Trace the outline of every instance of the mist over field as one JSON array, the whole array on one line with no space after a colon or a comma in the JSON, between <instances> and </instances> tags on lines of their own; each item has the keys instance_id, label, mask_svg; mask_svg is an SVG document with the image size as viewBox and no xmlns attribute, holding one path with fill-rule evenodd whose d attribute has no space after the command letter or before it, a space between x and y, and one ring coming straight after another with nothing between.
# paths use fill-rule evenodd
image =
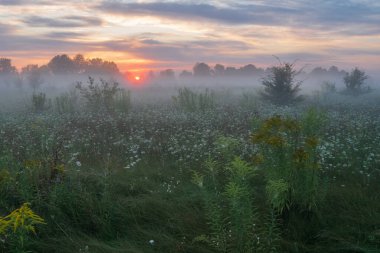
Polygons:
<instances>
[{"instance_id":1,"label":"mist over field","mask_svg":"<svg viewBox=\"0 0 380 253\"><path fill-rule=\"evenodd\" d=\"M164 1L97 0L91 1L0 0L0 252L48 252L215 253L295 253L371 253L380 252L380 4L375 0L323 1L250 1L214 0L205 2L176 0Z\"/></svg>"}]
</instances>

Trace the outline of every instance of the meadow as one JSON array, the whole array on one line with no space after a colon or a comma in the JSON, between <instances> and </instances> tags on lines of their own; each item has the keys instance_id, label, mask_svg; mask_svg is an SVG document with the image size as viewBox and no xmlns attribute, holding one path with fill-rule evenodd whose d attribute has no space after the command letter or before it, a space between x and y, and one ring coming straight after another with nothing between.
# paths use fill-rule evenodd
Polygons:
<instances>
[{"instance_id":1,"label":"meadow","mask_svg":"<svg viewBox=\"0 0 380 253\"><path fill-rule=\"evenodd\" d=\"M7 107L0 115L0 252L187 252L191 253L222 252L354 252L361 253L380 252L380 95L376 92L356 97L318 92L296 105L276 106L261 100L253 90L187 88L173 89L160 99L152 102L147 91L130 92L112 83L91 80L70 91L52 95L37 92L27 97L24 107Z\"/></svg>"}]
</instances>

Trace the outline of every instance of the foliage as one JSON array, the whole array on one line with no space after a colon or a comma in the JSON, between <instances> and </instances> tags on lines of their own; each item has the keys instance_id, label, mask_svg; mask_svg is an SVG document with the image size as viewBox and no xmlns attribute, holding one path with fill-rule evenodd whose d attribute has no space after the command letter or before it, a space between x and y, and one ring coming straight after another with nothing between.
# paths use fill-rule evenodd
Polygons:
<instances>
[{"instance_id":1,"label":"foliage","mask_svg":"<svg viewBox=\"0 0 380 253\"><path fill-rule=\"evenodd\" d=\"M51 104L51 100L48 100L45 93L39 93L37 94L33 94L32 97L32 103L34 112L35 112L39 113L44 111L50 108Z\"/></svg>"},{"instance_id":2,"label":"foliage","mask_svg":"<svg viewBox=\"0 0 380 253\"><path fill-rule=\"evenodd\" d=\"M222 252L303 252L307 253L328 252L380 252L380 204L379 185L380 171L380 128L379 109L369 103L360 107L347 104L315 108L286 106L282 107L257 104L255 110L248 110L241 107L217 104L205 111L174 110L166 104L142 104L132 108L132 113L125 114L114 105L118 95L114 95L110 113L68 113L55 110L44 114L0 113L0 211L4 216L23 203L33 203L33 210L47 222L44 226L33 225L38 231L37 236L29 231L24 239L24 248L38 252L174 252L197 252L201 253ZM13 233L12 227L0 239L0 252L20 252L19 237ZM251 121L254 117L256 125L252 128ZM232 100L235 106L239 100Z\"/></svg>"},{"instance_id":3,"label":"foliage","mask_svg":"<svg viewBox=\"0 0 380 253\"><path fill-rule=\"evenodd\" d=\"M9 236L11 240L15 237L16 242L16 247L20 252L25 249L25 243L30 233L36 234L35 225L42 224L46 224L43 218L34 213L32 209L30 209L30 203L24 203L21 207L13 211L8 215L4 217L0 218L0 235L4 235L6 239Z\"/></svg>"},{"instance_id":4,"label":"foliage","mask_svg":"<svg viewBox=\"0 0 380 253\"><path fill-rule=\"evenodd\" d=\"M215 105L215 94L207 89L202 93L197 93L187 88L181 88L178 90L178 94L177 96L173 96L172 98L176 106L185 111L193 112L198 111L205 111L211 109L216 106Z\"/></svg>"},{"instance_id":5,"label":"foliage","mask_svg":"<svg viewBox=\"0 0 380 253\"><path fill-rule=\"evenodd\" d=\"M114 106L117 112L129 112L131 108L131 93L132 92L121 89L115 94L114 101Z\"/></svg>"},{"instance_id":6,"label":"foliage","mask_svg":"<svg viewBox=\"0 0 380 253\"><path fill-rule=\"evenodd\" d=\"M209 236L202 235L201 238L220 252L255 252L257 241L254 239L259 236L254 226L258 221L257 213L254 207L253 200L253 193L249 185L250 178L255 175L254 169L241 159L236 157L230 164L226 171L217 171L224 168L218 168L217 164L212 160L208 160L206 164L208 175L202 176L195 172L192 180L201 188L204 198L204 203L206 207L208 222L211 232ZM226 173L227 177L225 182L217 179L219 173ZM199 241L199 236L195 239Z\"/></svg>"},{"instance_id":7,"label":"foliage","mask_svg":"<svg viewBox=\"0 0 380 253\"><path fill-rule=\"evenodd\" d=\"M366 91L363 88L364 83L367 78L368 80L368 76L365 73L365 72L357 68L356 68L351 71L351 72L346 74L343 79L346 86L346 90L345 93L351 95L360 95L358 94L369 92L369 86Z\"/></svg>"},{"instance_id":8,"label":"foliage","mask_svg":"<svg viewBox=\"0 0 380 253\"><path fill-rule=\"evenodd\" d=\"M285 210L289 210L293 208L304 210L312 210L317 207L319 186L319 173L320 165L318 161L317 145L319 141L312 131L315 127L314 114L310 116L306 117L309 124L301 125L298 121L290 119L284 119L278 116L275 116L264 121L257 131L252 135L252 141L260 146L260 151L263 154L264 160L261 166L265 169L268 182L266 187L269 199L274 209L281 213Z\"/></svg>"},{"instance_id":9,"label":"foliage","mask_svg":"<svg viewBox=\"0 0 380 253\"><path fill-rule=\"evenodd\" d=\"M267 77L262 80L262 85L265 86L264 90L261 94L264 99L266 99L275 104L284 105L294 103L299 101L303 98L297 94L300 90L302 82L298 81L298 83L295 79L299 71L294 69L294 64L286 63L282 63L278 66L275 66L270 69L270 73Z\"/></svg>"},{"instance_id":10,"label":"foliage","mask_svg":"<svg viewBox=\"0 0 380 253\"><path fill-rule=\"evenodd\" d=\"M86 87L80 82L77 83L76 87L79 91L81 95L85 98L87 107L90 111L97 112L112 112L116 109L124 111L128 111L130 108L130 93L119 88L119 83L115 82L110 83L100 78L100 83L95 82L95 78L89 77L88 84Z\"/></svg>"},{"instance_id":11,"label":"foliage","mask_svg":"<svg viewBox=\"0 0 380 253\"><path fill-rule=\"evenodd\" d=\"M70 113L74 113L77 109L76 107L78 106L77 99L78 99L75 90L72 91L68 93L65 93L55 98L55 105L56 111L60 114Z\"/></svg>"},{"instance_id":12,"label":"foliage","mask_svg":"<svg viewBox=\"0 0 380 253\"><path fill-rule=\"evenodd\" d=\"M333 82L325 81L321 86L322 93L325 94L331 94L336 92L336 84Z\"/></svg>"}]
</instances>

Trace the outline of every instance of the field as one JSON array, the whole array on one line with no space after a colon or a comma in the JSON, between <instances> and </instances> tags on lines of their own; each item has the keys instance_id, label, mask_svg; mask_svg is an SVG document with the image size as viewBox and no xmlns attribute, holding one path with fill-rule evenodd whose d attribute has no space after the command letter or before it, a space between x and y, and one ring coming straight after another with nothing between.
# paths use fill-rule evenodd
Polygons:
<instances>
[{"instance_id":1,"label":"field","mask_svg":"<svg viewBox=\"0 0 380 253\"><path fill-rule=\"evenodd\" d=\"M268 104L251 91L173 89L172 94L158 101L133 97L137 93L118 90L103 85L97 90L82 86L74 92L50 96L43 93L28 97L26 108L14 110L7 108L0 115L0 212L1 252L202 252L380 252L380 111L379 94L365 94L358 97L330 94L311 97L296 105L276 106Z\"/></svg>"}]
</instances>

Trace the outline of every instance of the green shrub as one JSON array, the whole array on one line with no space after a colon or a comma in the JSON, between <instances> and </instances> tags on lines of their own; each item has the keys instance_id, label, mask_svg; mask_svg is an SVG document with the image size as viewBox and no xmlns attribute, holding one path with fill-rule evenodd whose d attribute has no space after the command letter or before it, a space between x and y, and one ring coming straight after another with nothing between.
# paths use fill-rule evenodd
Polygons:
<instances>
[{"instance_id":1,"label":"green shrub","mask_svg":"<svg viewBox=\"0 0 380 253\"><path fill-rule=\"evenodd\" d=\"M80 93L86 101L87 108L91 111L96 112L114 112L116 109L124 111L128 111L130 107L130 96L129 92L122 90L117 82L110 83L100 78L100 83L95 82L94 78L89 77L88 84L87 86L83 86L82 82L78 82L76 86Z\"/></svg>"},{"instance_id":2,"label":"green shrub","mask_svg":"<svg viewBox=\"0 0 380 253\"><path fill-rule=\"evenodd\" d=\"M286 63L282 63L278 66L275 66L270 69L270 73L267 77L263 79L262 84L265 87L263 92L261 94L263 98L268 100L274 104L283 105L294 103L302 100L302 97L296 94L300 91L301 81L296 81L295 78L299 72L294 69L294 64Z\"/></svg>"},{"instance_id":3,"label":"green shrub","mask_svg":"<svg viewBox=\"0 0 380 253\"><path fill-rule=\"evenodd\" d=\"M365 91L363 88L364 83L367 78L368 80L368 76L367 76L364 71L360 70L356 67L355 69L345 75L343 79L346 86L345 94L354 95L359 95L363 93L366 93L370 91L369 86Z\"/></svg>"},{"instance_id":4,"label":"green shrub","mask_svg":"<svg viewBox=\"0 0 380 253\"><path fill-rule=\"evenodd\" d=\"M200 188L203 194L207 217L210 230L210 236L203 235L195 239L199 241L201 239L212 246L220 252L256 252L257 240L259 233L256 226L259 221L257 211L254 205L253 200L254 193L248 181L255 175L255 169L247 163L236 157L227 168L220 168L217 163L209 159L206 163L207 175L202 175L196 172L194 173L193 180ZM224 180L221 174L226 174L226 179Z\"/></svg>"},{"instance_id":5,"label":"green shrub","mask_svg":"<svg viewBox=\"0 0 380 253\"><path fill-rule=\"evenodd\" d=\"M51 100L48 100L45 93L40 93L38 94L33 94L32 97L32 104L34 112L38 112L39 113L44 111L50 108L51 106Z\"/></svg>"},{"instance_id":6,"label":"green shrub","mask_svg":"<svg viewBox=\"0 0 380 253\"><path fill-rule=\"evenodd\" d=\"M207 89L202 93L197 93L187 88L182 88L178 90L178 95L172 97L174 102L177 107L185 111L193 112L198 111L205 111L211 109L215 106L215 94Z\"/></svg>"},{"instance_id":7,"label":"green shrub","mask_svg":"<svg viewBox=\"0 0 380 253\"><path fill-rule=\"evenodd\" d=\"M60 114L70 113L74 113L77 109L77 96L74 90L69 93L66 93L59 96L55 98L55 105L56 111Z\"/></svg>"}]
</instances>

